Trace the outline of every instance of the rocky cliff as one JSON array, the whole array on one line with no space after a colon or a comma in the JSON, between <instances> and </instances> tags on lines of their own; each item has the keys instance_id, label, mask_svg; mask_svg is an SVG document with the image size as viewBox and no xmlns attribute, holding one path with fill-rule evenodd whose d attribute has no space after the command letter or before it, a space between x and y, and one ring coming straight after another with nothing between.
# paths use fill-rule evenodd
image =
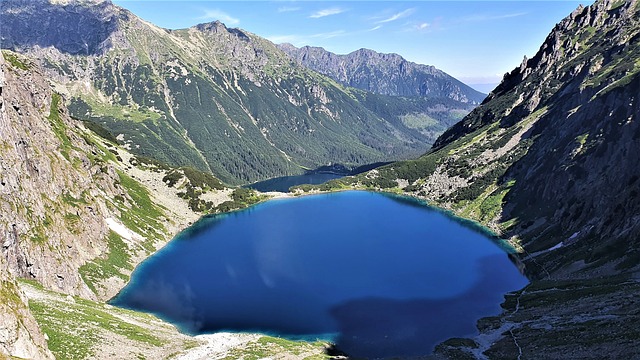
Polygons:
<instances>
[{"instance_id":1,"label":"rocky cliff","mask_svg":"<svg viewBox=\"0 0 640 360\"><path fill-rule=\"evenodd\" d=\"M394 100L394 114L383 113L370 108L358 99L367 96L364 92L347 88L294 62L272 43L246 31L228 28L218 21L179 30L161 29L106 1L29 1L12 0L0 2L0 34L2 47L31 55L58 84L57 89L66 96L71 114L75 117L99 123L121 138L134 153L155 158L175 166L190 166L213 173L227 183L240 184L277 176L298 174L323 165L339 163L349 167L391 159L409 158L423 153L443 129L437 125L467 113L472 105L449 99L435 112L433 101L418 104L400 99ZM419 117L419 122L403 120L402 116Z\"/></svg>"},{"instance_id":2,"label":"rocky cliff","mask_svg":"<svg viewBox=\"0 0 640 360\"><path fill-rule=\"evenodd\" d=\"M232 201L232 192L222 186L218 180L191 169L175 169L136 158L115 142L99 136L79 121L70 118L62 96L54 91L42 71L33 60L4 50L0 59L0 245L0 308L0 353L27 358L52 358L43 335L30 312L30 305L14 279L32 280L47 289L88 299L106 300L115 295L127 280L135 265L165 243L178 231L197 219L206 204L208 210L225 201ZM181 198L178 193L187 190ZM52 340L59 345L60 338ZM232 207L242 205L231 202Z\"/></svg>"},{"instance_id":3,"label":"rocky cliff","mask_svg":"<svg viewBox=\"0 0 640 360\"><path fill-rule=\"evenodd\" d=\"M395 163L356 177L327 184L325 189L350 183L357 187L400 188L407 194L420 197L461 216L479 221L510 241L518 253L516 261L533 281L528 287L508 296L503 316L480 321L481 335L471 341L448 341L439 348L439 352L453 358L467 357L512 358L634 358L640 356L637 332L638 318L640 224L637 217L640 212L640 170L635 161L640 155L639 94L640 88L640 9L637 1L598 0L590 7L579 7L553 29L536 55L511 72L483 103L439 138L430 152L417 160Z\"/></svg>"},{"instance_id":4,"label":"rocky cliff","mask_svg":"<svg viewBox=\"0 0 640 360\"><path fill-rule=\"evenodd\" d=\"M277 46L302 65L328 76L342 84L375 93L396 96L421 96L441 98L449 98L461 102L478 104L484 99L485 95L473 89L442 71L432 66L418 64L408 61L397 54L385 54L366 49L361 49L345 55L334 54L322 48L306 46L297 48L290 44L282 44Z\"/></svg>"}]
</instances>

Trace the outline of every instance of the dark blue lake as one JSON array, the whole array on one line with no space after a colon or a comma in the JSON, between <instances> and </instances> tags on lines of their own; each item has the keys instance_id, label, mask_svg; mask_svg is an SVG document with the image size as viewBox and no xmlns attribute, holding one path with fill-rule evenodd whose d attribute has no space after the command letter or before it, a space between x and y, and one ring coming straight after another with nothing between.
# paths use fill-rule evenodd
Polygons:
<instances>
[{"instance_id":1,"label":"dark blue lake","mask_svg":"<svg viewBox=\"0 0 640 360\"><path fill-rule=\"evenodd\" d=\"M312 174L307 174L295 176L288 176L269 179L264 181L258 182L244 186L263 192L274 191L287 192L291 186L306 184L321 184L328 181L342 177L344 176L331 173L310 173Z\"/></svg>"},{"instance_id":2,"label":"dark blue lake","mask_svg":"<svg viewBox=\"0 0 640 360\"><path fill-rule=\"evenodd\" d=\"M481 317L499 314L504 293L521 288L528 282L510 261L505 250L479 230L412 200L370 192L350 191L265 202L246 210L203 219L182 233L159 252L144 262L134 271L131 281L111 303L115 305L155 313L179 326L182 331L193 334L225 330L254 331L293 337L323 338L334 342L339 349L354 357L412 356L430 353L436 344L448 338L470 336L477 333L475 323Z\"/></svg>"}]
</instances>

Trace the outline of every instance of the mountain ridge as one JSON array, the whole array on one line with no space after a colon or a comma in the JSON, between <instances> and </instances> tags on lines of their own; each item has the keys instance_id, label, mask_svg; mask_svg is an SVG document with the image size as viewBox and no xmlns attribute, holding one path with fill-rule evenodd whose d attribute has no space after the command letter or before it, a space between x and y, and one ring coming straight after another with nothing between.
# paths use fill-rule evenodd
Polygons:
<instances>
[{"instance_id":1,"label":"mountain ridge","mask_svg":"<svg viewBox=\"0 0 640 360\"><path fill-rule=\"evenodd\" d=\"M446 97L459 101L477 104L481 102L486 96L431 65L417 64L406 60L400 55L393 53L380 53L370 49L362 48L345 55L341 55L330 52L320 47L304 46L300 48L285 43L277 46L302 65L328 76L345 85L380 94L396 96L415 96Z\"/></svg>"},{"instance_id":2,"label":"mountain ridge","mask_svg":"<svg viewBox=\"0 0 640 360\"><path fill-rule=\"evenodd\" d=\"M432 111L432 98L416 105L414 100L392 99L400 114L385 116L363 105L360 99L369 95L358 90L344 87L333 80L300 66L267 40L240 29L231 29L219 22L200 24L187 29L170 30L159 28L106 1L90 7L73 1L58 6L45 0L30 3L6 1L0 3L2 46L25 53L36 59L56 82L60 92L66 93L72 116L98 123L123 139L137 155L155 157L174 166L189 166L212 172L227 183L240 184L277 176L300 174L307 170L337 162L352 167L384 160L414 157L424 152L442 126L461 111L469 111L472 105L446 99L446 111ZM417 115L421 118L407 126L400 116ZM54 14L42 22L31 21L44 11Z\"/></svg>"}]
</instances>

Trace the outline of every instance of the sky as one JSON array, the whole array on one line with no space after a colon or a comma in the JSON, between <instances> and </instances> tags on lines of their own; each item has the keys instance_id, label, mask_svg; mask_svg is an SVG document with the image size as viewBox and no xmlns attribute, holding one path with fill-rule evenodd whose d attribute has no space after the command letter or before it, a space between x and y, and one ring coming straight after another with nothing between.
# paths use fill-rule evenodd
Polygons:
<instances>
[{"instance_id":1,"label":"sky","mask_svg":"<svg viewBox=\"0 0 640 360\"><path fill-rule=\"evenodd\" d=\"M318 46L339 54L345 54L361 48L366 48L385 53L396 53L413 62L434 66L468 84L497 84L505 73L518 66L525 56L533 56L555 24L568 15L580 5L590 5L593 0L579 1L568 0L508 1L352 1L228 1L126 0L112 0L118 5L131 11L140 17L161 27L172 29L186 28L201 23L219 20L229 27L237 27L266 38L275 43L287 42L297 46Z\"/></svg>"}]
</instances>

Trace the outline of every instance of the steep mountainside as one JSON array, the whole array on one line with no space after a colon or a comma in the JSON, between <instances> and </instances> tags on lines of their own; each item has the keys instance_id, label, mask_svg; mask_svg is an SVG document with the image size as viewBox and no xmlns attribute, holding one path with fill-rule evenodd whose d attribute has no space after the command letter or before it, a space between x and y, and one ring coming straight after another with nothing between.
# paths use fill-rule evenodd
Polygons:
<instances>
[{"instance_id":1,"label":"steep mountainside","mask_svg":"<svg viewBox=\"0 0 640 360\"><path fill-rule=\"evenodd\" d=\"M383 54L367 49L361 49L345 55L334 54L322 48L306 46L301 48L297 48L290 44L281 44L277 46L302 65L326 75L343 84L375 93L396 96L422 96L442 98L448 98L467 103L479 103L484 99L485 95L473 89L433 66L422 65L407 61L398 54Z\"/></svg>"},{"instance_id":2,"label":"steep mountainside","mask_svg":"<svg viewBox=\"0 0 640 360\"><path fill-rule=\"evenodd\" d=\"M406 193L424 198L461 216L478 220L509 240L518 250L518 261L534 282L523 290L508 297L503 317L481 322L482 335L461 353L453 341L440 349L453 357L484 353L496 358L589 358L594 357L631 358L640 356L638 307L640 256L640 170L636 160L640 155L640 6L637 1L600 0L588 7L580 7L555 27L535 56L507 75L495 91L474 111L440 137L430 152L417 160L394 163L353 178L327 183L323 188L340 187L350 183L360 187L400 188Z\"/></svg>"},{"instance_id":3,"label":"steep mountainside","mask_svg":"<svg viewBox=\"0 0 640 360\"><path fill-rule=\"evenodd\" d=\"M403 99L395 100L399 114L385 117L361 104L357 99L368 95L354 89L347 89L328 78L298 65L273 44L257 36L238 29L229 29L217 21L180 30L161 29L104 0L73 1L9 0L0 2L0 34L2 47L31 55L59 85L58 90L70 100L69 109L73 116L101 124L125 142L134 153L151 157L176 166L190 166L213 173L230 184L245 183L276 176L297 174L329 163L340 163L350 167L385 160L406 158L424 153L442 129L441 123L470 110L470 105L448 99L440 103L445 111L433 111L433 101L422 104L403 104ZM404 121L400 116L417 117L418 121Z\"/></svg>"},{"instance_id":4,"label":"steep mountainside","mask_svg":"<svg viewBox=\"0 0 640 360\"><path fill-rule=\"evenodd\" d=\"M187 202L176 195L176 203L171 210L150 196L147 189L127 173L144 174L121 157L130 158L126 151L89 131L78 121L70 119L61 97L53 91L42 73L33 62L17 54L3 51L0 61L0 226L0 330L0 352L26 358L51 358L45 340L27 307L27 303L14 278L33 279L50 290L81 296L87 299L108 299L122 287L136 264L164 243L189 221L194 221L198 215L189 210ZM163 184L164 172L157 172L158 184ZM183 176L175 174L175 181L185 183Z\"/></svg>"}]
</instances>

